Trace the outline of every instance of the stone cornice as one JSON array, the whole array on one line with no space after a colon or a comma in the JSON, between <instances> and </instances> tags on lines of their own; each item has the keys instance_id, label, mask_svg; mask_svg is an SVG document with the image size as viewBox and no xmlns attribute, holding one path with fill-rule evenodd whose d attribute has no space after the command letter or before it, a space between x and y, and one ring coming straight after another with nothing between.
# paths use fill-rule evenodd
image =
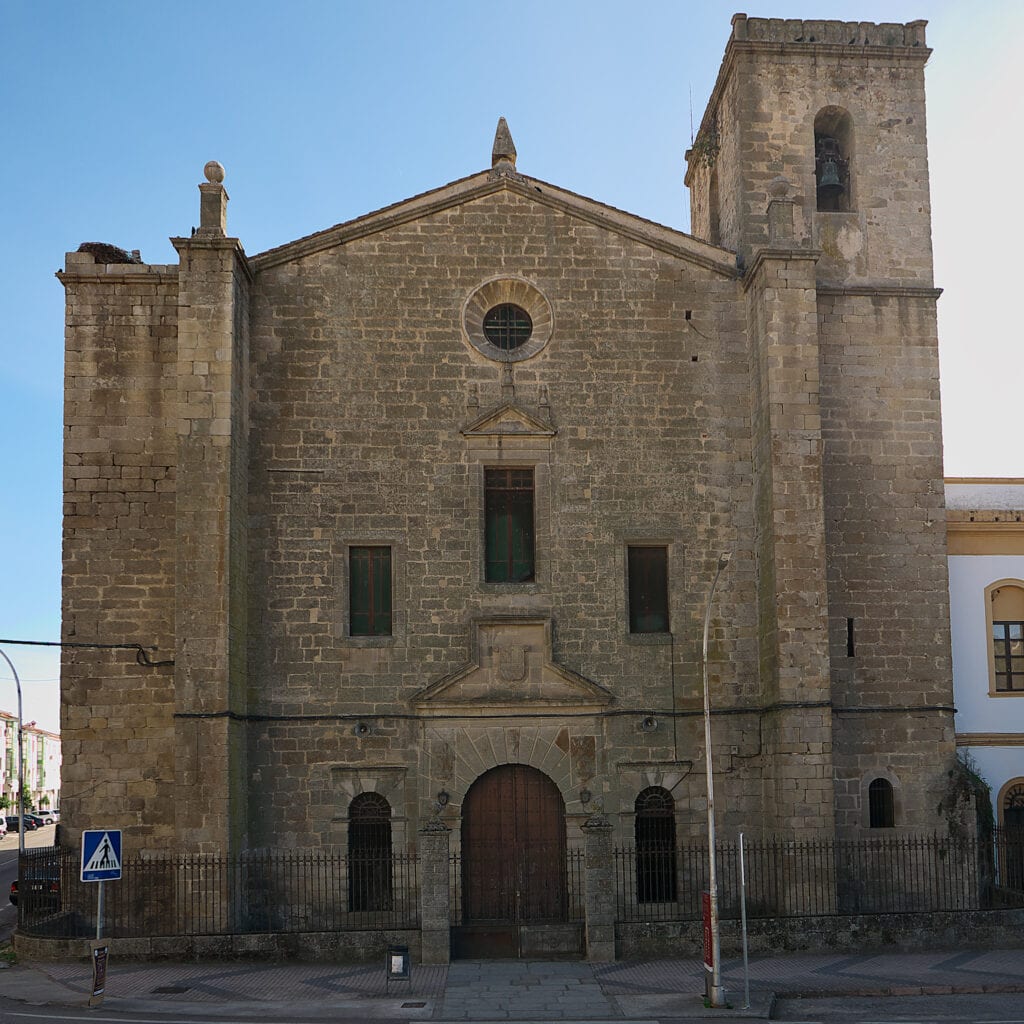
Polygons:
<instances>
[{"instance_id":1,"label":"stone cornice","mask_svg":"<svg viewBox=\"0 0 1024 1024\"><path fill-rule=\"evenodd\" d=\"M141 283L157 278L163 283L177 280L179 268L177 264L161 265L135 264L81 264L72 269L58 270L55 275L65 288L70 284L97 283L110 284Z\"/></svg>"},{"instance_id":2,"label":"stone cornice","mask_svg":"<svg viewBox=\"0 0 1024 1024\"><path fill-rule=\"evenodd\" d=\"M956 746L961 747L1024 747L1024 733L957 733L956 738Z\"/></svg>"},{"instance_id":3,"label":"stone cornice","mask_svg":"<svg viewBox=\"0 0 1024 1024\"><path fill-rule=\"evenodd\" d=\"M936 300L942 295L944 289L923 285L893 285L889 284L841 285L817 284L818 295L847 296L926 298Z\"/></svg>"}]
</instances>

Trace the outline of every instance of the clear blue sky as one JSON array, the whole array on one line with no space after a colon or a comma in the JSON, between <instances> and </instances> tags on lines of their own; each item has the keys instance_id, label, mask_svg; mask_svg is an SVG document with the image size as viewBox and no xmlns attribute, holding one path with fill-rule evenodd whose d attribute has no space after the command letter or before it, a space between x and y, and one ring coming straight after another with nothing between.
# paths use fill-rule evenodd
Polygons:
<instances>
[{"instance_id":1,"label":"clear blue sky","mask_svg":"<svg viewBox=\"0 0 1024 1024\"><path fill-rule=\"evenodd\" d=\"M226 166L230 229L251 255L487 167L495 125L500 114L509 120L523 172L677 228L690 228L683 174L691 120L700 121L739 2L523 0L514 4L438 0L150 2L0 0L0 85L4 160L0 163L3 396L0 456L0 638L59 638L63 310L63 292L53 273L82 241L105 241L141 251L145 262L174 262L168 236L185 235L198 220L198 183L209 158ZM745 8L749 15L885 21L929 20L929 124L937 284L947 290L939 303L947 475L1024 475L1024 447L1019 440L1022 327L1015 308L1016 266L1010 247L1021 238L1019 107L1024 90L1020 44L1024 34L1024 3L1006 2L867 2L778 0ZM26 719L56 730L58 658L22 647L7 647L24 681ZM0 708L14 709L14 688L5 664L0 667Z\"/></svg>"}]
</instances>

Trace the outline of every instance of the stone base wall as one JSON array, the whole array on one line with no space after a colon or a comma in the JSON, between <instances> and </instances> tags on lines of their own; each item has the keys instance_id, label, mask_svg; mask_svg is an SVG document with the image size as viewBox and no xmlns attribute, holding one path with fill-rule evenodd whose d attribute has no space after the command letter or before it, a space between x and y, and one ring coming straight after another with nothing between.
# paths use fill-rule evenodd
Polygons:
<instances>
[{"instance_id":1,"label":"stone base wall","mask_svg":"<svg viewBox=\"0 0 1024 1024\"><path fill-rule=\"evenodd\" d=\"M388 931L360 931L183 937L175 936L107 940L112 957L143 961L173 960L178 961L240 960L360 963L384 959L388 947L394 945L407 946L414 963L421 963L420 931L414 929ZM90 938L64 939L42 938L15 932L13 939L15 951L23 960L58 961L79 958L87 960L95 940Z\"/></svg>"},{"instance_id":2,"label":"stone base wall","mask_svg":"<svg viewBox=\"0 0 1024 1024\"><path fill-rule=\"evenodd\" d=\"M751 954L829 950L836 952L894 951L911 952L932 949L970 949L1001 948L1024 949L1024 909L947 914L943 913L843 916L748 921L748 947ZM369 962L383 958L389 945L408 945L414 963L421 963L420 931L409 929L386 932L350 932L154 938L108 940L112 956L142 961L173 960L247 959L350 963ZM615 954L617 960L700 957L703 949L701 921L615 925ZM88 958L93 939L46 939L14 933L14 946L18 956L28 960L53 961ZM722 956L735 957L742 953L742 938L738 921L722 921L721 929Z\"/></svg>"},{"instance_id":3,"label":"stone base wall","mask_svg":"<svg viewBox=\"0 0 1024 1024\"><path fill-rule=\"evenodd\" d=\"M863 953L867 951L908 952L936 949L1024 948L1024 910L976 911L952 914L934 913L813 917L748 921L748 949L751 954L816 951ZM652 959L667 957L700 957L703 953L703 934L701 921L616 925L616 959L621 960ZM737 956L742 954L742 936L739 921L722 921L721 926L722 956Z\"/></svg>"}]
</instances>

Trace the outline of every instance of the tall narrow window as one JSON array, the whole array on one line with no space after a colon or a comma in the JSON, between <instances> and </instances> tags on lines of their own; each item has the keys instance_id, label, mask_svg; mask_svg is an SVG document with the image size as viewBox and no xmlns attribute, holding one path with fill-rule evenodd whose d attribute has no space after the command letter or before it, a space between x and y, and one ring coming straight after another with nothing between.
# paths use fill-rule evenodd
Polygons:
<instances>
[{"instance_id":1,"label":"tall narrow window","mask_svg":"<svg viewBox=\"0 0 1024 1024\"><path fill-rule=\"evenodd\" d=\"M675 832L674 801L670 793L661 787L649 787L641 792L635 802L635 834L637 903L665 902L675 900L677 891L675 859Z\"/></svg>"},{"instance_id":2,"label":"tall narrow window","mask_svg":"<svg viewBox=\"0 0 1024 1024\"><path fill-rule=\"evenodd\" d=\"M1009 692L1024 691L1024 621L993 621L993 652L995 667L995 691L1000 692Z\"/></svg>"},{"instance_id":3,"label":"tall narrow window","mask_svg":"<svg viewBox=\"0 0 1024 1024\"><path fill-rule=\"evenodd\" d=\"M507 469L487 468L485 474L485 580L489 582L529 582L535 578L534 534L534 473L532 469Z\"/></svg>"},{"instance_id":4,"label":"tall narrow window","mask_svg":"<svg viewBox=\"0 0 1024 1024\"><path fill-rule=\"evenodd\" d=\"M1024 696L1024 581L1008 579L995 582L985 589L990 634L989 644L990 694Z\"/></svg>"},{"instance_id":5,"label":"tall narrow window","mask_svg":"<svg viewBox=\"0 0 1024 1024\"><path fill-rule=\"evenodd\" d=\"M348 853L349 911L389 910L392 902L392 856L391 809L387 799L376 793L362 793L352 800L349 811Z\"/></svg>"},{"instance_id":6,"label":"tall narrow window","mask_svg":"<svg viewBox=\"0 0 1024 1024\"><path fill-rule=\"evenodd\" d=\"M391 548L386 546L350 547L349 571L350 575L350 634L354 636L389 636L392 629Z\"/></svg>"},{"instance_id":7,"label":"tall narrow window","mask_svg":"<svg viewBox=\"0 0 1024 1024\"><path fill-rule=\"evenodd\" d=\"M868 792L869 800L869 827L874 828L892 828L895 824L894 801L893 787L889 781L883 778L876 778L870 783Z\"/></svg>"},{"instance_id":8,"label":"tall narrow window","mask_svg":"<svg viewBox=\"0 0 1024 1024\"><path fill-rule=\"evenodd\" d=\"M668 549L663 546L630 546L628 550L629 628L631 633L669 633L668 592Z\"/></svg>"}]
</instances>

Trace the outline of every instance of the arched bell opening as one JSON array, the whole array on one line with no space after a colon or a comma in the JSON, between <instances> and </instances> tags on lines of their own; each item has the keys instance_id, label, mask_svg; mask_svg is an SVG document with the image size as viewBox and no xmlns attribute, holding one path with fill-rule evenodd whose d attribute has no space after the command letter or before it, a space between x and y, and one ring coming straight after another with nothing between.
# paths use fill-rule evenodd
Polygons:
<instances>
[{"instance_id":1,"label":"arched bell opening","mask_svg":"<svg viewBox=\"0 0 1024 1024\"><path fill-rule=\"evenodd\" d=\"M817 210L823 212L845 212L853 209L852 185L853 125L848 111L838 107L828 106L819 111L815 118L814 127L815 174L816 186Z\"/></svg>"}]
</instances>

